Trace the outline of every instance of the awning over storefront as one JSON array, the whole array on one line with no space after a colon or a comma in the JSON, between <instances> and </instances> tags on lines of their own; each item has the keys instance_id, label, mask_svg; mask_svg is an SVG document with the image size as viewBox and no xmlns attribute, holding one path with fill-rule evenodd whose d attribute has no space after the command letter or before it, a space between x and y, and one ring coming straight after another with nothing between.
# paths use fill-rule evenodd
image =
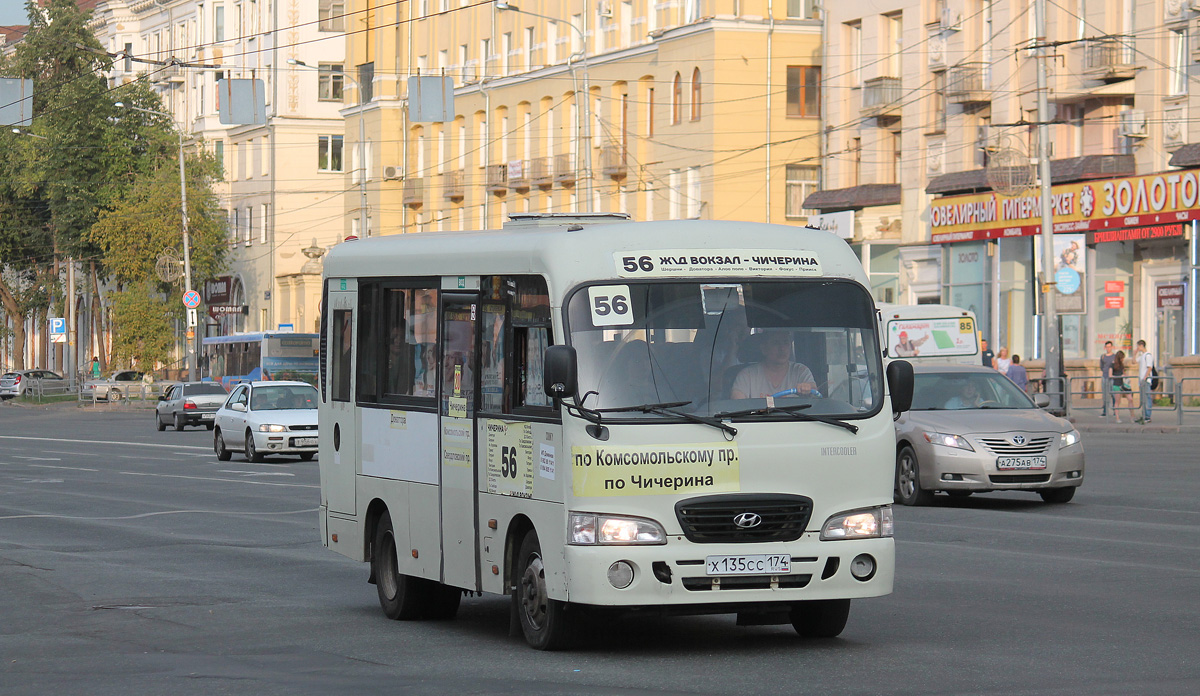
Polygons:
<instances>
[{"instance_id":1,"label":"awning over storefront","mask_svg":"<svg viewBox=\"0 0 1200 696\"><path fill-rule=\"evenodd\" d=\"M1051 165L1051 179L1053 183L1064 183L1109 177L1128 176L1134 174L1136 165L1133 155L1096 155L1052 160ZM977 192L986 192L992 190L986 179L986 168L967 171L949 173L932 178L926 188L927 193L936 195ZM1195 163L1200 165L1200 151ZM1172 166L1177 166L1172 159Z\"/></svg>"},{"instance_id":2,"label":"awning over storefront","mask_svg":"<svg viewBox=\"0 0 1200 696\"><path fill-rule=\"evenodd\" d=\"M847 210L858 210L868 207L894 205L901 203L901 186L897 184L868 184L848 188L818 191L807 197L802 206L807 209L836 211Z\"/></svg>"},{"instance_id":3,"label":"awning over storefront","mask_svg":"<svg viewBox=\"0 0 1200 696\"><path fill-rule=\"evenodd\" d=\"M1175 151L1172 155L1169 161L1169 165L1175 167L1193 167L1200 166L1200 144L1186 144Z\"/></svg>"}]
</instances>

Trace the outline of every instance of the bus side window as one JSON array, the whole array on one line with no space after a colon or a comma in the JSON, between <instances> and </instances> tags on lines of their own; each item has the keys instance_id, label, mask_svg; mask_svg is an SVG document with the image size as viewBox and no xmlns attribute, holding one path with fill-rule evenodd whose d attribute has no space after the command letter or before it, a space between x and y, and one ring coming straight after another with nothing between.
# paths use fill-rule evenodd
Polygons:
<instances>
[{"instance_id":1,"label":"bus side window","mask_svg":"<svg viewBox=\"0 0 1200 696\"><path fill-rule=\"evenodd\" d=\"M357 357L357 402L378 403L379 360L381 336L381 325L379 309L379 285L374 283L359 283L359 322L356 353Z\"/></svg>"},{"instance_id":2,"label":"bus side window","mask_svg":"<svg viewBox=\"0 0 1200 696\"><path fill-rule=\"evenodd\" d=\"M332 353L330 383L330 398L334 401L350 402L351 392L350 387L353 314L352 310L334 310L332 314Z\"/></svg>"}]
</instances>

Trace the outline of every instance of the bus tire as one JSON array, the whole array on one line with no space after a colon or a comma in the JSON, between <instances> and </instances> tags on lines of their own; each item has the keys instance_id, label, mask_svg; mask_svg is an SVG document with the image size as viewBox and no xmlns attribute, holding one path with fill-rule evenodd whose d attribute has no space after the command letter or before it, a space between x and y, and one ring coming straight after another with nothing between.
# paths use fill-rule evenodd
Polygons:
<instances>
[{"instance_id":1,"label":"bus tire","mask_svg":"<svg viewBox=\"0 0 1200 696\"><path fill-rule=\"evenodd\" d=\"M429 602L428 581L400 574L398 570L396 546L389 512L385 511L378 522L372 546L371 569L374 578L381 607L388 618L395 620L412 620L424 618Z\"/></svg>"},{"instance_id":2,"label":"bus tire","mask_svg":"<svg viewBox=\"0 0 1200 696\"><path fill-rule=\"evenodd\" d=\"M214 438L214 450L219 461L229 461L233 454L226 448L223 434L220 430L216 430Z\"/></svg>"},{"instance_id":3,"label":"bus tire","mask_svg":"<svg viewBox=\"0 0 1200 696\"><path fill-rule=\"evenodd\" d=\"M813 600L794 604L790 612L790 620L797 633L803 638L833 638L838 636L844 629L848 619L851 599L839 600Z\"/></svg>"},{"instance_id":4,"label":"bus tire","mask_svg":"<svg viewBox=\"0 0 1200 696\"><path fill-rule=\"evenodd\" d=\"M896 501L908 506L920 506L929 505L933 499L933 492L922 488L920 482L920 473L919 464L914 450L910 445L906 445L897 453L896 466L895 485Z\"/></svg>"},{"instance_id":5,"label":"bus tire","mask_svg":"<svg viewBox=\"0 0 1200 696\"><path fill-rule=\"evenodd\" d=\"M544 563L536 531L531 529L524 535L514 567L516 600L515 606L523 634L528 644L537 650L557 650L569 647L571 635L571 617L567 614L567 603L549 598L546 587Z\"/></svg>"},{"instance_id":6,"label":"bus tire","mask_svg":"<svg viewBox=\"0 0 1200 696\"><path fill-rule=\"evenodd\" d=\"M455 618L464 592L458 588L430 581L425 581L430 583L429 592L429 598L426 610L425 618L437 620L451 620Z\"/></svg>"},{"instance_id":7,"label":"bus tire","mask_svg":"<svg viewBox=\"0 0 1200 696\"><path fill-rule=\"evenodd\" d=\"M255 447L253 434L249 431L247 431L245 439L245 446L244 453L246 461L257 463L263 461L263 456Z\"/></svg>"}]
</instances>

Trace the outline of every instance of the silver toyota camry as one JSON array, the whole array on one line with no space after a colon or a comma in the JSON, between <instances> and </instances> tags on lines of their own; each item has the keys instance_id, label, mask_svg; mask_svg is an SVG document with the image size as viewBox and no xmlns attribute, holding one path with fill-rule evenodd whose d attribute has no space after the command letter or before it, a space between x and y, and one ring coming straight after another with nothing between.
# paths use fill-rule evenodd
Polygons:
<instances>
[{"instance_id":1,"label":"silver toyota camry","mask_svg":"<svg viewBox=\"0 0 1200 696\"><path fill-rule=\"evenodd\" d=\"M896 423L897 446L895 500L906 505L927 505L938 491L957 497L985 491L1012 490L1036 492L1048 503L1068 503L1084 478L1084 449L1079 434L1067 420L1051 415L1002 374L992 369L970 366L928 365L914 367L914 396L911 410L900 416ZM1044 395L1037 395L1040 402L1045 403Z\"/></svg>"}]
</instances>

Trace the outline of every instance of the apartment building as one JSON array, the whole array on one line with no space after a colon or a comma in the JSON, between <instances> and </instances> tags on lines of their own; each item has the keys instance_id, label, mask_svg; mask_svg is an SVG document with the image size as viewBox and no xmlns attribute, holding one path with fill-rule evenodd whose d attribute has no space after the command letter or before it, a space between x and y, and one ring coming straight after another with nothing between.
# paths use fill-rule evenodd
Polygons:
<instances>
[{"instance_id":1,"label":"apartment building","mask_svg":"<svg viewBox=\"0 0 1200 696\"><path fill-rule=\"evenodd\" d=\"M383 4L370 0L351 0L347 7L348 104L344 110L348 182L345 233L357 236L499 227L509 214L523 212L623 211L640 220L675 218L738 219L805 224L808 214L799 203L819 185L820 25L813 2L777 0L529 0L515 4L427 0ZM416 122L410 115L417 97L407 93L407 78L414 76L448 76L454 84L454 114L442 122Z\"/></svg>"},{"instance_id":2,"label":"apartment building","mask_svg":"<svg viewBox=\"0 0 1200 696\"><path fill-rule=\"evenodd\" d=\"M206 147L223 161L226 179L217 186L228 217L231 250L229 276L213 286L225 290L212 298L205 336L293 327L297 331L315 331L319 320L320 256L342 237L344 177L341 164L342 115L342 75L345 51L343 3L337 0L99 0L93 11L92 29L109 52L130 57L117 61L110 79L114 86L142 76L151 81L193 146ZM266 124L232 125L219 123L219 79L258 79L265 89ZM208 279L195 278L197 290Z\"/></svg>"},{"instance_id":3,"label":"apartment building","mask_svg":"<svg viewBox=\"0 0 1200 696\"><path fill-rule=\"evenodd\" d=\"M873 3L827 4L824 102L824 188L803 203L824 212L853 211L854 238L879 300L906 302L945 301L974 309L993 348L1004 346L1026 357L1038 354L1040 328L1035 305L1041 267L1039 195L1031 156L1037 156L1037 47L1042 45L1049 56L1050 141L1055 238L1055 270L1065 358L1079 360L1098 357L1107 339L1128 351L1133 341L1145 338L1162 364L1194 362L1197 351L1197 235L1200 126L1188 114L1200 114L1195 64L1200 58L1200 13L1190 3L1081 0L1047 2L1046 37L1037 37L1033 2L1008 0L884 0Z\"/></svg>"}]
</instances>

